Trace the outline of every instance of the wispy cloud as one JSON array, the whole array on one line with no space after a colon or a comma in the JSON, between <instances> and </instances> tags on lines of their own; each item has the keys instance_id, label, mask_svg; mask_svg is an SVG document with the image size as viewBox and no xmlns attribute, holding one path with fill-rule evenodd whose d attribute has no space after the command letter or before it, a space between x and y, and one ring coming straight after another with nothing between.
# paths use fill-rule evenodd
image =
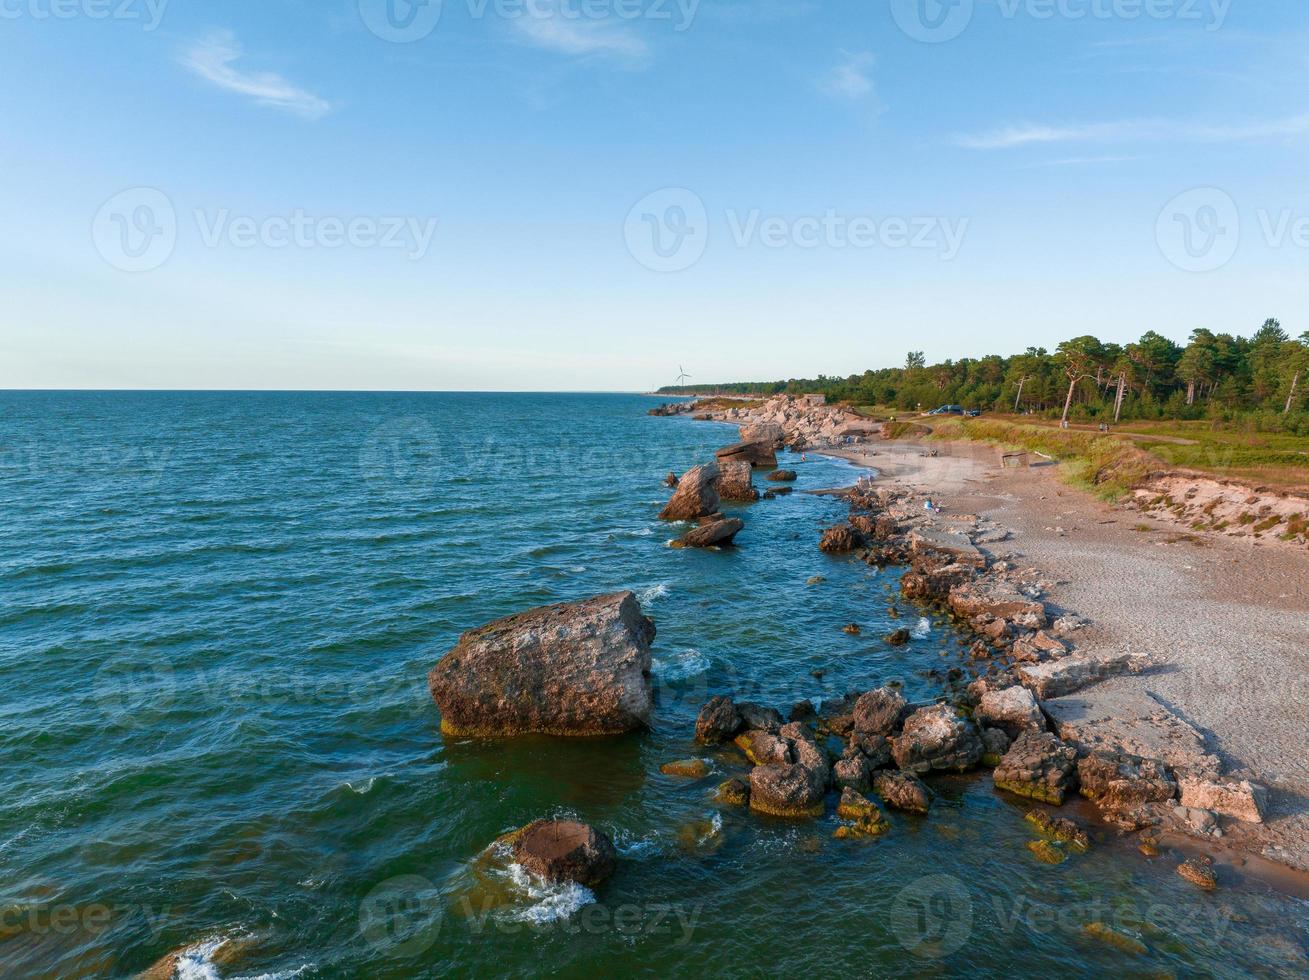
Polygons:
<instances>
[{"instance_id":1,"label":"wispy cloud","mask_svg":"<svg viewBox=\"0 0 1309 980\"><path fill-rule=\"evenodd\" d=\"M843 52L843 61L819 79L819 89L831 97L852 100L862 99L875 94L875 86L870 74L875 61L874 56L867 52Z\"/></svg>"},{"instance_id":2,"label":"wispy cloud","mask_svg":"<svg viewBox=\"0 0 1309 980\"><path fill-rule=\"evenodd\" d=\"M965 148L984 150L1006 149L1035 145L1076 143L1085 144L1102 144L1169 141L1203 143L1235 143L1297 136L1309 132L1309 114L1274 120L1218 125L1162 120L1128 120L1103 123L1064 125L1021 125L1002 128L979 134L957 136L953 142Z\"/></svg>"},{"instance_id":3,"label":"wispy cloud","mask_svg":"<svg viewBox=\"0 0 1309 980\"><path fill-rule=\"evenodd\" d=\"M320 118L332 109L330 103L273 72L245 71L234 65L242 56L242 49L233 32L223 30L211 33L184 52L180 62L190 71L223 89L251 97L259 104L273 107L312 119Z\"/></svg>"},{"instance_id":4,"label":"wispy cloud","mask_svg":"<svg viewBox=\"0 0 1309 980\"><path fill-rule=\"evenodd\" d=\"M513 19L512 23L522 39L536 47L578 57L597 56L620 60L632 65L643 63L649 53L648 45L628 29L626 25L611 17L586 19L568 16L561 10L558 0L543 0L531 7L528 13Z\"/></svg>"}]
</instances>

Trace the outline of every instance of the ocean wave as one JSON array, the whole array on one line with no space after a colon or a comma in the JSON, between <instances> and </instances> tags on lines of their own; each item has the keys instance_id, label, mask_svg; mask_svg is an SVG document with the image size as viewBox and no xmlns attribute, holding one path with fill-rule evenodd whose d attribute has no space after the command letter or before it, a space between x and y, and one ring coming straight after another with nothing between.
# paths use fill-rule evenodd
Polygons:
<instances>
[{"instance_id":1,"label":"ocean wave","mask_svg":"<svg viewBox=\"0 0 1309 980\"><path fill-rule=\"evenodd\" d=\"M653 856L660 851L661 845L655 836L636 837L632 832L625 829L620 829L614 833L613 839L617 853L626 859L640 860Z\"/></svg>"},{"instance_id":2,"label":"ocean wave","mask_svg":"<svg viewBox=\"0 0 1309 980\"><path fill-rule=\"evenodd\" d=\"M178 956L174 974L175 980L222 980L212 959L213 955L229 941L229 937L221 936L206 940L181 952Z\"/></svg>"},{"instance_id":3,"label":"ocean wave","mask_svg":"<svg viewBox=\"0 0 1309 980\"><path fill-rule=\"evenodd\" d=\"M911 630L911 636L916 639L924 639L931 633L931 625L930 620L926 617L920 617L917 623Z\"/></svg>"},{"instance_id":4,"label":"ocean wave","mask_svg":"<svg viewBox=\"0 0 1309 980\"><path fill-rule=\"evenodd\" d=\"M364 795L371 791L378 777L370 776L357 784L348 780L343 781L340 785L358 795Z\"/></svg>"},{"instance_id":5,"label":"ocean wave","mask_svg":"<svg viewBox=\"0 0 1309 980\"><path fill-rule=\"evenodd\" d=\"M574 882L548 883L534 876L518 863L510 864L508 870L513 882L531 902L527 907L511 911L507 917L513 921L541 924L567 918L579 909L596 901L595 893L583 886Z\"/></svg>"},{"instance_id":6,"label":"ocean wave","mask_svg":"<svg viewBox=\"0 0 1309 980\"><path fill-rule=\"evenodd\" d=\"M642 606L645 606L653 603L658 599L665 597L669 594L669 586L665 583L660 583L649 586L637 590L637 597Z\"/></svg>"},{"instance_id":7,"label":"ocean wave","mask_svg":"<svg viewBox=\"0 0 1309 980\"><path fill-rule=\"evenodd\" d=\"M673 653L664 658L654 658L652 665L654 673L661 679L667 682L683 680L706 672L711 666L711 661L695 648L689 648Z\"/></svg>"}]
</instances>

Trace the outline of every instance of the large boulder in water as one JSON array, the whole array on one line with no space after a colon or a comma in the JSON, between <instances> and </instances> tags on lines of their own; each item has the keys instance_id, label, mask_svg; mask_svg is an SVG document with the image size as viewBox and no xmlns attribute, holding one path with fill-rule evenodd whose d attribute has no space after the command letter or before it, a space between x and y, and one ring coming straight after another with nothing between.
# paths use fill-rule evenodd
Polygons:
<instances>
[{"instance_id":1,"label":"large boulder in water","mask_svg":"<svg viewBox=\"0 0 1309 980\"><path fill-rule=\"evenodd\" d=\"M717 462L711 462L694 466L680 477L676 490L659 516L663 519L689 521L716 513L719 509L720 497L717 488L721 475Z\"/></svg>"},{"instance_id":2,"label":"large boulder in water","mask_svg":"<svg viewBox=\"0 0 1309 980\"><path fill-rule=\"evenodd\" d=\"M502 736L530 733L576 736L619 734L646 726L652 706L650 645L655 635L654 623L643 615L635 595L631 591L533 609L464 633L457 644L429 672L429 689L442 714L442 731L449 735Z\"/></svg>"},{"instance_id":3,"label":"large boulder in water","mask_svg":"<svg viewBox=\"0 0 1309 980\"><path fill-rule=\"evenodd\" d=\"M744 527L744 522L737 518L726 518L720 513L701 520L700 526L690 531L675 542L676 547L690 547L703 548L732 545L735 537Z\"/></svg>"},{"instance_id":4,"label":"large boulder in water","mask_svg":"<svg viewBox=\"0 0 1309 980\"><path fill-rule=\"evenodd\" d=\"M1062 805L1066 793L1077 786L1077 751L1052 733L1028 731L1022 734L1012 745L993 774L995 786L1010 792L1054 805Z\"/></svg>"},{"instance_id":5,"label":"large boulder in water","mask_svg":"<svg viewBox=\"0 0 1309 980\"><path fill-rule=\"evenodd\" d=\"M530 872L550 882L573 882L593 888L612 875L617 863L616 849L608 837L586 824L569 820L536 820L515 834L513 845L514 861Z\"/></svg>"},{"instance_id":6,"label":"large boulder in water","mask_svg":"<svg viewBox=\"0 0 1309 980\"><path fill-rule=\"evenodd\" d=\"M724 500L751 502L759 499L759 492L752 484L752 468L749 462L742 460L720 462L721 477L718 486L719 495Z\"/></svg>"}]
</instances>

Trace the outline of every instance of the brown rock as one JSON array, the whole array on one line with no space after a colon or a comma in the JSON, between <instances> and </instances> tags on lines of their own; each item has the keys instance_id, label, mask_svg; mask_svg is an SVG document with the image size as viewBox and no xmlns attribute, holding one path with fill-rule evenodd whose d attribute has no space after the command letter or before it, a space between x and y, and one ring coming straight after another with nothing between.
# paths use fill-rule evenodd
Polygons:
<instances>
[{"instance_id":1,"label":"brown rock","mask_svg":"<svg viewBox=\"0 0 1309 980\"><path fill-rule=\"evenodd\" d=\"M777 461L772 443L754 441L748 442L742 441L720 449L715 453L719 463L742 460L755 467L775 467Z\"/></svg>"},{"instance_id":2,"label":"brown rock","mask_svg":"<svg viewBox=\"0 0 1309 980\"><path fill-rule=\"evenodd\" d=\"M767 480L774 482L792 482L798 479L798 475L795 470L787 469L778 469L767 475Z\"/></svg>"},{"instance_id":3,"label":"brown rock","mask_svg":"<svg viewBox=\"0 0 1309 980\"><path fill-rule=\"evenodd\" d=\"M647 725L652 705L650 644L656 634L653 622L643 615L633 592L620 592L579 602L542 607L502 619L463 634L457 645L434 666L428 676L430 692L441 711L443 733L456 736L502 736L529 733L588 736L624 733Z\"/></svg>"},{"instance_id":4,"label":"brown rock","mask_svg":"<svg viewBox=\"0 0 1309 980\"><path fill-rule=\"evenodd\" d=\"M704 744L713 744L730 741L742 727L743 721L731 698L724 696L716 696L704 705L699 713L696 723L696 740Z\"/></svg>"},{"instance_id":5,"label":"brown rock","mask_svg":"<svg viewBox=\"0 0 1309 980\"><path fill-rule=\"evenodd\" d=\"M867 759L861 753L855 752L851 757L838 761L833 768L833 778L837 786L849 787L860 792L867 792L871 785L869 778L869 767Z\"/></svg>"},{"instance_id":6,"label":"brown rock","mask_svg":"<svg viewBox=\"0 0 1309 980\"><path fill-rule=\"evenodd\" d=\"M845 553L855 550L860 547L862 542L853 528L848 523L824 530L819 545L820 550L826 553Z\"/></svg>"},{"instance_id":7,"label":"brown rock","mask_svg":"<svg viewBox=\"0 0 1309 980\"><path fill-rule=\"evenodd\" d=\"M1019 795L1055 805L1061 805L1067 792L1076 785L1076 750L1060 741L1057 736L1047 732L1026 732L1016 740L993 773L993 780L997 787Z\"/></svg>"},{"instance_id":8,"label":"brown rock","mask_svg":"<svg viewBox=\"0 0 1309 980\"><path fill-rule=\"evenodd\" d=\"M1213 867L1213 860L1206 856L1188 859L1177 867L1178 874L1188 881L1206 890L1214 890L1217 886L1217 877Z\"/></svg>"},{"instance_id":9,"label":"brown rock","mask_svg":"<svg viewBox=\"0 0 1309 980\"><path fill-rule=\"evenodd\" d=\"M659 516L663 519L689 521L717 512L720 502L717 486L721 474L717 462L711 462L693 467L680 478L677 488Z\"/></svg>"},{"instance_id":10,"label":"brown rock","mask_svg":"<svg viewBox=\"0 0 1309 980\"><path fill-rule=\"evenodd\" d=\"M735 806L748 806L750 790L748 782L740 778L733 777L720 784L715 791L715 801L723 804Z\"/></svg>"},{"instance_id":11,"label":"brown rock","mask_svg":"<svg viewBox=\"0 0 1309 980\"><path fill-rule=\"evenodd\" d=\"M1081 794L1095 801L1103 812L1124 814L1150 803L1160 803L1173 800L1177 794L1177 785L1164 765L1157 760L1104 752L1094 752L1078 760L1078 774Z\"/></svg>"},{"instance_id":12,"label":"brown rock","mask_svg":"<svg viewBox=\"0 0 1309 980\"><path fill-rule=\"evenodd\" d=\"M569 820L548 821L539 819L525 827L517 835L513 845L514 860L528 871L550 882L572 881L592 889L611 876L616 867L617 857L613 843L606 835L583 823Z\"/></svg>"},{"instance_id":13,"label":"brown rock","mask_svg":"<svg viewBox=\"0 0 1309 980\"><path fill-rule=\"evenodd\" d=\"M752 484L752 469L750 463L744 460L732 460L719 462L721 474L718 486L719 495L724 500L751 502L759 499L759 492Z\"/></svg>"},{"instance_id":14,"label":"brown rock","mask_svg":"<svg viewBox=\"0 0 1309 980\"><path fill-rule=\"evenodd\" d=\"M718 520L702 519L702 524L683 535L676 543L679 547L689 547L702 548L731 546L734 542L734 538L744 527L744 522L736 518L725 518L720 515Z\"/></svg>"},{"instance_id":15,"label":"brown rock","mask_svg":"<svg viewBox=\"0 0 1309 980\"><path fill-rule=\"evenodd\" d=\"M816 817L822 815L825 787L817 786L811 772L802 765L792 763L760 765L755 767L750 773L750 809L780 817Z\"/></svg>"},{"instance_id":16,"label":"brown rock","mask_svg":"<svg viewBox=\"0 0 1309 980\"><path fill-rule=\"evenodd\" d=\"M869 691L860 696L855 703L852 715L853 731L860 735L888 735L893 731L906 704L905 699L896 691L887 686Z\"/></svg>"},{"instance_id":17,"label":"brown rock","mask_svg":"<svg viewBox=\"0 0 1309 980\"><path fill-rule=\"evenodd\" d=\"M786 740L766 731L756 729L752 729L739 734L734 741L752 763L758 766L776 763L790 763L794 761L790 745Z\"/></svg>"},{"instance_id":18,"label":"brown rock","mask_svg":"<svg viewBox=\"0 0 1309 980\"><path fill-rule=\"evenodd\" d=\"M1021 617L1036 622L1038 627L1045 625L1046 617L1043 603L1025 596L1010 584L996 579L980 579L955 587L950 593L949 604L958 615L967 618L983 615L1006 620L1017 620Z\"/></svg>"},{"instance_id":19,"label":"brown rock","mask_svg":"<svg viewBox=\"0 0 1309 980\"><path fill-rule=\"evenodd\" d=\"M927 813L930 805L931 793L923 782L911 772L900 771L879 773L874 779L874 789L887 805L893 808L923 814Z\"/></svg>"},{"instance_id":20,"label":"brown rock","mask_svg":"<svg viewBox=\"0 0 1309 980\"><path fill-rule=\"evenodd\" d=\"M1011 687L1006 689L984 694L975 712L975 719L979 725L1000 729L1013 739L1026 731L1046 731L1045 717L1031 692L1022 687Z\"/></svg>"},{"instance_id":21,"label":"brown rock","mask_svg":"<svg viewBox=\"0 0 1309 980\"><path fill-rule=\"evenodd\" d=\"M667 775L689 778L702 778L708 775L709 768L706 762L700 759L689 759L668 762L660 766L660 772Z\"/></svg>"},{"instance_id":22,"label":"brown rock","mask_svg":"<svg viewBox=\"0 0 1309 980\"><path fill-rule=\"evenodd\" d=\"M1266 808L1266 790L1262 787L1243 780L1184 776L1179 777L1180 801L1183 806L1207 810L1246 822L1263 823L1263 813Z\"/></svg>"},{"instance_id":23,"label":"brown rock","mask_svg":"<svg viewBox=\"0 0 1309 980\"><path fill-rule=\"evenodd\" d=\"M884 637L884 641L891 646L896 647L907 645L913 637L908 628L899 628Z\"/></svg>"},{"instance_id":24,"label":"brown rock","mask_svg":"<svg viewBox=\"0 0 1309 980\"><path fill-rule=\"evenodd\" d=\"M978 763L982 750L981 740L971 722L958 717L948 705L940 704L915 711L905 722L902 735L891 739L896 764L903 770L921 773L935 769L965 771Z\"/></svg>"}]
</instances>

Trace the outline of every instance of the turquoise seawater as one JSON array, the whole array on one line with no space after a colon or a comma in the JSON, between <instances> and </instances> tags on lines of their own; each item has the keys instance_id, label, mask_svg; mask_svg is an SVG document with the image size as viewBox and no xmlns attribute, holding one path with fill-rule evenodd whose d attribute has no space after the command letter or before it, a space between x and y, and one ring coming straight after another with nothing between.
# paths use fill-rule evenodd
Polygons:
<instances>
[{"instance_id":1,"label":"turquoise seawater","mask_svg":"<svg viewBox=\"0 0 1309 980\"><path fill-rule=\"evenodd\" d=\"M676 530L656 520L667 470L681 471L735 437L730 427L645 416L653 399L618 395L0 393L0 974L7 976L129 976L181 948L184 977L691 976L1293 975L1305 971L1306 906L1226 867L1220 892L1204 895L1175 875L1178 854L1150 860L1098 829L1092 851L1052 867L1033 859L1024 805L995 793L985 775L932 779L937 800L928 818L892 814L893 832L873 843L834 840L835 819L788 824L714 806L712 787L746 767L734 750L701 751L691 742L694 714L711 693L730 693L782 707L899 679L913 699L939 695L960 648L950 627L896 602L898 573L819 553L818 531L845 514L839 501L801 493L738 508L748 525L732 551L676 551L665 546ZM424 675L463 630L531 606L632 588L656 623L657 713L652 731L617 740L446 741ZM522 881L483 853L497 836L540 816L572 814L612 834L622 852L618 874L594 894ZM802 490L849 484L859 472L836 459L790 457ZM714 774L699 782L660 775L659 763L695 755L709 760ZM1108 923L1144 947L1126 951L1085 933L1087 921ZM892 650L880 637L902 624L915 630L910 646Z\"/></svg>"}]
</instances>

